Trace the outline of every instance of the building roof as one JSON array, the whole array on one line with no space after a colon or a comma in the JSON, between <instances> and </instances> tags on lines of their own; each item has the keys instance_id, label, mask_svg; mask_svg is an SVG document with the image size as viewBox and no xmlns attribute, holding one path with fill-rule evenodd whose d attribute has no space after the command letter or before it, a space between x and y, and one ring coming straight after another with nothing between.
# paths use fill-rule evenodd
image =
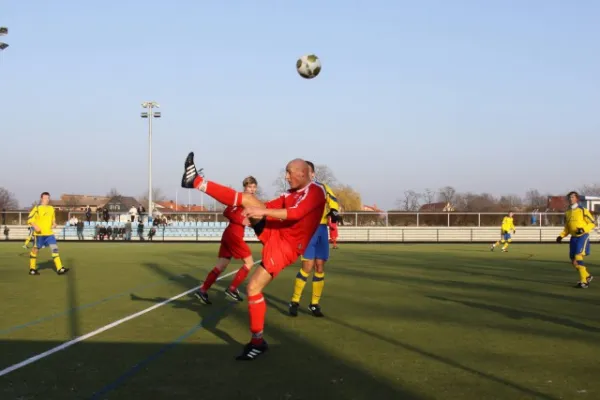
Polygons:
<instances>
[{"instance_id":1,"label":"building roof","mask_svg":"<svg viewBox=\"0 0 600 400\"><path fill-rule=\"evenodd\" d=\"M548 196L547 208L552 211L563 211L567 209L569 204L567 199L565 195L561 196Z\"/></svg>"},{"instance_id":2,"label":"building roof","mask_svg":"<svg viewBox=\"0 0 600 400\"><path fill-rule=\"evenodd\" d=\"M100 207L106 204L110 199L110 197L104 196L87 195L67 194L62 194L58 200L51 200L50 204L54 206L72 206L76 207L89 206L93 206Z\"/></svg>"},{"instance_id":3,"label":"building roof","mask_svg":"<svg viewBox=\"0 0 600 400\"><path fill-rule=\"evenodd\" d=\"M419 209L420 212L426 211L433 212L445 212L454 211L454 209L450 203L444 202L437 202L433 203L429 203L422 205Z\"/></svg>"},{"instance_id":4,"label":"building roof","mask_svg":"<svg viewBox=\"0 0 600 400\"><path fill-rule=\"evenodd\" d=\"M165 201L155 202L156 209L162 212L172 211L173 212L205 212L207 211L206 207L200 205L192 204L188 205L179 203L175 203L175 202L171 200L169 201Z\"/></svg>"}]
</instances>

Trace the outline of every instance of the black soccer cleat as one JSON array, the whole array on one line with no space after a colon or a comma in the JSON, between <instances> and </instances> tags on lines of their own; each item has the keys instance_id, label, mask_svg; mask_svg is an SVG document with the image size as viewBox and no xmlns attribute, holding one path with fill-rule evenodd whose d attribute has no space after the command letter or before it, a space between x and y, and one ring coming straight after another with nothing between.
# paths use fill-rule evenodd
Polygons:
<instances>
[{"instance_id":1,"label":"black soccer cleat","mask_svg":"<svg viewBox=\"0 0 600 400\"><path fill-rule=\"evenodd\" d=\"M268 350L268 346L267 342L263 339L263 342L259 345L255 345L251 343L251 342L245 345L243 351L240 355L236 357L236 360L243 361L253 361Z\"/></svg>"},{"instance_id":2,"label":"black soccer cleat","mask_svg":"<svg viewBox=\"0 0 600 400\"><path fill-rule=\"evenodd\" d=\"M61 275L66 274L69 270L69 268L65 268L63 267L55 272L59 275Z\"/></svg>"},{"instance_id":3,"label":"black soccer cleat","mask_svg":"<svg viewBox=\"0 0 600 400\"><path fill-rule=\"evenodd\" d=\"M192 189L195 188L195 181L198 176L200 176L202 169L198 170L197 169L194 163L194 153L190 152L186 158L184 166L184 172L182 177L181 186L184 188Z\"/></svg>"},{"instance_id":4,"label":"black soccer cleat","mask_svg":"<svg viewBox=\"0 0 600 400\"><path fill-rule=\"evenodd\" d=\"M298 315L299 303L297 302L290 302L289 305L289 312L290 316L295 317L299 316Z\"/></svg>"},{"instance_id":5,"label":"black soccer cleat","mask_svg":"<svg viewBox=\"0 0 600 400\"><path fill-rule=\"evenodd\" d=\"M582 289L586 289L590 286L589 285L588 283L578 282L574 287L575 288Z\"/></svg>"},{"instance_id":6,"label":"black soccer cleat","mask_svg":"<svg viewBox=\"0 0 600 400\"><path fill-rule=\"evenodd\" d=\"M36 276L36 275L40 275L40 272L38 270L34 269L30 269L29 271L29 275Z\"/></svg>"},{"instance_id":7,"label":"black soccer cleat","mask_svg":"<svg viewBox=\"0 0 600 400\"><path fill-rule=\"evenodd\" d=\"M199 290L194 292L194 296L195 296L205 304L210 305L213 303L208 299L208 294Z\"/></svg>"},{"instance_id":8,"label":"black soccer cleat","mask_svg":"<svg viewBox=\"0 0 600 400\"><path fill-rule=\"evenodd\" d=\"M322 313L320 305L316 304L310 304L308 308L311 312L313 316L318 317L324 317L324 314Z\"/></svg>"},{"instance_id":9,"label":"black soccer cleat","mask_svg":"<svg viewBox=\"0 0 600 400\"><path fill-rule=\"evenodd\" d=\"M225 290L225 294L232 299L237 301L242 303L243 299L238 289L230 290L232 289L228 288Z\"/></svg>"}]
</instances>

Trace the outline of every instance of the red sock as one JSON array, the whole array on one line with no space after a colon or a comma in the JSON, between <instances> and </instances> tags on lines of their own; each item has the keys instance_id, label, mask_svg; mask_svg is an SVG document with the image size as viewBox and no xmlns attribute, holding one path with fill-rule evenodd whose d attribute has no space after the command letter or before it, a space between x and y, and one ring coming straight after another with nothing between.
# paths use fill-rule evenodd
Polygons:
<instances>
[{"instance_id":1,"label":"red sock","mask_svg":"<svg viewBox=\"0 0 600 400\"><path fill-rule=\"evenodd\" d=\"M252 334L252 338L251 340L252 344L258 345L262 344L263 340L262 334L263 334L265 316L267 307L264 297L262 293L248 297L248 304L250 323L250 330Z\"/></svg>"},{"instance_id":2,"label":"red sock","mask_svg":"<svg viewBox=\"0 0 600 400\"><path fill-rule=\"evenodd\" d=\"M206 181L205 184L204 192L226 206L242 206L242 194L228 187L219 184L212 181ZM194 186L197 187L203 184L201 177L197 177Z\"/></svg>"},{"instance_id":3,"label":"red sock","mask_svg":"<svg viewBox=\"0 0 600 400\"><path fill-rule=\"evenodd\" d=\"M245 280L250 270L250 266L244 265L243 267L239 269L232 282L230 285L230 289L233 290L237 289L241 283Z\"/></svg>"},{"instance_id":4,"label":"red sock","mask_svg":"<svg viewBox=\"0 0 600 400\"><path fill-rule=\"evenodd\" d=\"M221 273L222 271L215 267L208 274L203 284L200 289L200 290L204 292L208 291L213 284Z\"/></svg>"}]
</instances>

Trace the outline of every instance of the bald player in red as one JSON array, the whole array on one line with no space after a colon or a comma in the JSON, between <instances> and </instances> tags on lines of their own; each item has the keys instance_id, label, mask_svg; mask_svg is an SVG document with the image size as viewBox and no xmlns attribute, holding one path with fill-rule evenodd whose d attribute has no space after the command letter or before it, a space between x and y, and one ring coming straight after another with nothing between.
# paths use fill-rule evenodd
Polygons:
<instances>
[{"instance_id":1,"label":"bald player in red","mask_svg":"<svg viewBox=\"0 0 600 400\"><path fill-rule=\"evenodd\" d=\"M279 197L264 204L251 194L241 193L212 181L206 180L199 172L194 163L194 153L192 152L186 157L181 185L185 188L195 188L207 194L224 205L244 208L243 214L250 219L257 236L263 245L261 268L255 270L247 284L247 293L251 335L251 339L236 360L254 360L269 349L263 335L266 306L263 290L283 269L292 264L304 253L305 249L320 223L326 203L326 193L324 189L311 181L308 164L304 160L296 159L289 162L286 167L286 180L291 188Z\"/></svg>"}]
</instances>

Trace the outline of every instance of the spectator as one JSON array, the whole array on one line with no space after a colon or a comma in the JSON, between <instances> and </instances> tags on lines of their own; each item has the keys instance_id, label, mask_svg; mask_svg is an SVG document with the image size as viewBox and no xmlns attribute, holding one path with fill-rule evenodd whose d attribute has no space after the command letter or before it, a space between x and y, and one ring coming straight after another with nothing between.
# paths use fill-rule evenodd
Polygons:
<instances>
[{"instance_id":1,"label":"spectator","mask_svg":"<svg viewBox=\"0 0 600 400\"><path fill-rule=\"evenodd\" d=\"M140 241L144 241L143 232L144 231L144 227L143 222L139 221L137 231Z\"/></svg>"},{"instance_id":2,"label":"spectator","mask_svg":"<svg viewBox=\"0 0 600 400\"><path fill-rule=\"evenodd\" d=\"M83 233L84 229L84 225L83 221L77 221L76 225L77 229L77 232L78 240L84 240L84 236Z\"/></svg>"},{"instance_id":3,"label":"spectator","mask_svg":"<svg viewBox=\"0 0 600 400\"><path fill-rule=\"evenodd\" d=\"M85 216L86 218L87 223L88 221L88 225L90 225L91 217L91 208L88 206L86 210Z\"/></svg>"},{"instance_id":4,"label":"spectator","mask_svg":"<svg viewBox=\"0 0 600 400\"><path fill-rule=\"evenodd\" d=\"M125 240L130 241L132 237L132 221L127 221L125 224L125 234L124 236Z\"/></svg>"},{"instance_id":5,"label":"spectator","mask_svg":"<svg viewBox=\"0 0 600 400\"><path fill-rule=\"evenodd\" d=\"M109 212L107 208L104 208L103 211L103 219L105 222L109 222Z\"/></svg>"},{"instance_id":6,"label":"spectator","mask_svg":"<svg viewBox=\"0 0 600 400\"><path fill-rule=\"evenodd\" d=\"M129 211L130 217L131 218L131 222L134 222L135 220L135 218L138 212L134 205L132 205Z\"/></svg>"},{"instance_id":7,"label":"spectator","mask_svg":"<svg viewBox=\"0 0 600 400\"><path fill-rule=\"evenodd\" d=\"M8 227L5 224L4 230L4 234L6 242L7 241L9 240L9 231L10 231Z\"/></svg>"}]
</instances>

